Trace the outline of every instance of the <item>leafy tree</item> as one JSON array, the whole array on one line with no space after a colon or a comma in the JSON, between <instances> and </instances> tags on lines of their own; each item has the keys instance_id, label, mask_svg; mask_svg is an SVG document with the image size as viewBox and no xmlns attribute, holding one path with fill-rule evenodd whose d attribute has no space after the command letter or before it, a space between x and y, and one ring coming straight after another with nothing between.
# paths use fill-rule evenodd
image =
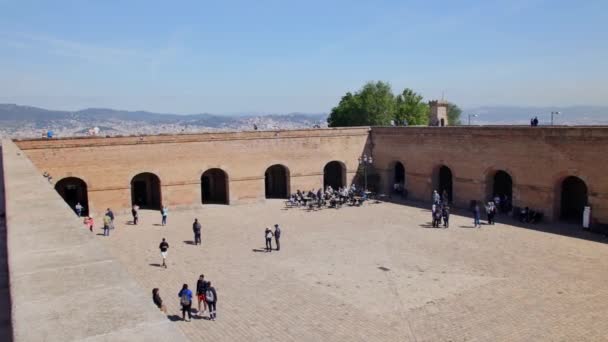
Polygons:
<instances>
[{"instance_id":1,"label":"leafy tree","mask_svg":"<svg viewBox=\"0 0 608 342\"><path fill-rule=\"evenodd\" d=\"M428 125L429 117L429 107L427 103L423 102L423 97L412 90L413 89L406 88L402 93L396 97L396 110L393 118L399 123L402 123L407 120L408 125Z\"/></svg>"},{"instance_id":2,"label":"leafy tree","mask_svg":"<svg viewBox=\"0 0 608 342\"><path fill-rule=\"evenodd\" d=\"M448 105L448 114L447 112L448 118L448 124L451 125L462 125L461 121L460 116L461 118L462 111L456 104L449 102Z\"/></svg>"},{"instance_id":3,"label":"leafy tree","mask_svg":"<svg viewBox=\"0 0 608 342\"><path fill-rule=\"evenodd\" d=\"M388 125L393 115L395 106L394 96L389 84L384 82L379 81L377 82L369 82L362 87L359 91L354 94L349 92L343 97L338 105L332 109L331 113L328 119L328 125L331 127L343 126Z\"/></svg>"}]
</instances>

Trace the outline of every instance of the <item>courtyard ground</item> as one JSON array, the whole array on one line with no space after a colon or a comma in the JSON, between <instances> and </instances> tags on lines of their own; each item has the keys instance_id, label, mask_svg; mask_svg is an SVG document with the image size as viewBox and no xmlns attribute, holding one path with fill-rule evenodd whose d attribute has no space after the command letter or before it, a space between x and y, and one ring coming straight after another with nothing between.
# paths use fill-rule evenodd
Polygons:
<instances>
[{"instance_id":1,"label":"courtyard ground","mask_svg":"<svg viewBox=\"0 0 608 342\"><path fill-rule=\"evenodd\" d=\"M595 341L608 339L608 325L602 323L608 313L608 247L597 235L574 232L578 238L503 224L474 229L471 218L453 215L450 229L431 229L429 210L399 204L385 203L308 212L302 209L285 209L279 200L259 204L228 206L205 206L195 210L170 211L167 226L161 228L159 212L141 210L139 226L129 225L130 215L116 216L116 227L109 238L98 236L134 277L144 291L150 294L156 286L168 308L168 315L192 341L546 341ZM201 272L216 286L218 294L218 320L213 322L201 318L182 323L177 294L184 282L193 290ZM272 227L275 222L282 226L281 252L264 253L264 227ZM195 217L203 223L203 246L193 246L192 222ZM164 236L169 243L168 269L162 268L158 245Z\"/></svg>"}]
</instances>

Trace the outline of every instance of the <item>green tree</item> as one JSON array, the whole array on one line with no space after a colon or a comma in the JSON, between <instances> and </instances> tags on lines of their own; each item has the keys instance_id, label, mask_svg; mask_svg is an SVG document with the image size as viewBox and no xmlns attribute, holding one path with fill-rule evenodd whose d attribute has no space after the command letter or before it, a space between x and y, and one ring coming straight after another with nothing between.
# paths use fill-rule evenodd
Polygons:
<instances>
[{"instance_id":1,"label":"green tree","mask_svg":"<svg viewBox=\"0 0 608 342\"><path fill-rule=\"evenodd\" d=\"M345 126L388 125L391 119L394 115L395 105L394 95L389 84L381 81L376 82L369 82L362 87L359 91L354 94L349 92L343 97L338 105L333 108L328 119L328 124L330 127Z\"/></svg>"},{"instance_id":2,"label":"green tree","mask_svg":"<svg viewBox=\"0 0 608 342\"><path fill-rule=\"evenodd\" d=\"M448 118L448 124L451 125L462 125L461 121L460 116L461 118L462 111L456 104L449 102L448 105L448 114L447 112Z\"/></svg>"},{"instance_id":3,"label":"green tree","mask_svg":"<svg viewBox=\"0 0 608 342\"><path fill-rule=\"evenodd\" d=\"M402 123L407 120L408 125L428 125L429 119L429 107L427 103L423 102L423 97L412 90L413 89L406 88L401 94L396 97L395 104L396 108L394 118L397 123Z\"/></svg>"}]
</instances>

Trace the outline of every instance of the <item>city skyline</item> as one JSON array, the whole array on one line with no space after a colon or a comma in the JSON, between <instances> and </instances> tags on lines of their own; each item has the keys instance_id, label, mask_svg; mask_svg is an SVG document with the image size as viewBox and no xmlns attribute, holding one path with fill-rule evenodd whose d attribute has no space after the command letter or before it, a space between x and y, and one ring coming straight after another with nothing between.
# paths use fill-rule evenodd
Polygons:
<instances>
[{"instance_id":1,"label":"city skyline","mask_svg":"<svg viewBox=\"0 0 608 342\"><path fill-rule=\"evenodd\" d=\"M563 1L511 1L507 4L467 1L456 4L447 2L387 1L374 3L336 1L329 4L320 2L290 3L267 1L257 4L235 1L228 4L185 2L168 4L143 2L41 3L0 1L0 103L14 103L59 110L76 110L91 107L100 107L175 113L249 113L329 112L347 91L357 91L366 81L387 80L397 93L407 86L423 95L426 100L444 97L464 108L489 105L556 106L581 105L607 105L605 80L608 75L608 48L599 42L608 34L605 22L608 4L598 1L574 3Z\"/></svg>"}]
</instances>

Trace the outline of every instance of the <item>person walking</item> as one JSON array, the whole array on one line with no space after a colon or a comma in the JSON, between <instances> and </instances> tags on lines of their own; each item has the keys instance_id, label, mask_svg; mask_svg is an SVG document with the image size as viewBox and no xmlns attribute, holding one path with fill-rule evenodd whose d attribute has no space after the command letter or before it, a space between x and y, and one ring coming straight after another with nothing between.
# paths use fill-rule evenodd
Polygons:
<instances>
[{"instance_id":1,"label":"person walking","mask_svg":"<svg viewBox=\"0 0 608 342\"><path fill-rule=\"evenodd\" d=\"M197 281L197 286L196 290L198 302L198 316L202 316L202 315L207 309L207 304L205 296L208 288L209 284L204 278L204 274L200 274L199 278ZM201 312L201 301L203 304L203 309Z\"/></svg>"},{"instance_id":2,"label":"person walking","mask_svg":"<svg viewBox=\"0 0 608 342\"><path fill-rule=\"evenodd\" d=\"M434 190L433 192L432 199L434 204L440 204L440 196L438 192L436 191L438 190Z\"/></svg>"},{"instance_id":3,"label":"person walking","mask_svg":"<svg viewBox=\"0 0 608 342\"><path fill-rule=\"evenodd\" d=\"M158 288L154 288L152 291L152 295L154 304L159 308L159 310L166 314L166 307L163 303L162 299L159 294L159 290Z\"/></svg>"},{"instance_id":4,"label":"person walking","mask_svg":"<svg viewBox=\"0 0 608 342\"><path fill-rule=\"evenodd\" d=\"M442 214L442 210L440 207L436 207L433 213L433 227L438 229L441 223Z\"/></svg>"},{"instance_id":5,"label":"person walking","mask_svg":"<svg viewBox=\"0 0 608 342\"><path fill-rule=\"evenodd\" d=\"M135 204L133 204L132 209L133 224L136 225L137 225L138 221L138 211L139 207Z\"/></svg>"},{"instance_id":6,"label":"person walking","mask_svg":"<svg viewBox=\"0 0 608 342\"><path fill-rule=\"evenodd\" d=\"M209 316L210 320L215 321L216 317L216 313L217 295L216 289L212 286L211 282L208 282L208 287L205 294L206 301L209 309Z\"/></svg>"},{"instance_id":7,"label":"person walking","mask_svg":"<svg viewBox=\"0 0 608 342\"><path fill-rule=\"evenodd\" d=\"M202 244L201 237L201 233L202 227L197 218L195 218L193 225L194 241L195 245L199 245Z\"/></svg>"},{"instance_id":8,"label":"person walking","mask_svg":"<svg viewBox=\"0 0 608 342\"><path fill-rule=\"evenodd\" d=\"M178 298L180 298L180 303L182 310L182 319L189 322L191 319L192 294L192 291L188 289L188 285L187 284L183 284L183 286L181 290L180 290L178 294ZM188 320L185 319L186 313L188 314Z\"/></svg>"},{"instance_id":9,"label":"person walking","mask_svg":"<svg viewBox=\"0 0 608 342\"><path fill-rule=\"evenodd\" d=\"M81 216L83 210L83 206L79 203L81 202L77 202L77 204L75 206L75 210L77 214L78 217L82 217Z\"/></svg>"},{"instance_id":10,"label":"person walking","mask_svg":"<svg viewBox=\"0 0 608 342\"><path fill-rule=\"evenodd\" d=\"M106 215L110 218L110 222L109 229L114 229L114 221L115 217L114 214L110 208L107 208Z\"/></svg>"},{"instance_id":11,"label":"person walking","mask_svg":"<svg viewBox=\"0 0 608 342\"><path fill-rule=\"evenodd\" d=\"M281 229L280 229L278 224L275 224L275 228L274 235L276 246L276 250L279 251L280 249L280 245Z\"/></svg>"},{"instance_id":12,"label":"person walking","mask_svg":"<svg viewBox=\"0 0 608 342\"><path fill-rule=\"evenodd\" d=\"M106 213L103 218L103 226L104 236L109 236L109 232L111 225L111 220L110 216Z\"/></svg>"},{"instance_id":13,"label":"person walking","mask_svg":"<svg viewBox=\"0 0 608 342\"><path fill-rule=\"evenodd\" d=\"M474 219L474 228L481 228L480 219L480 209L479 205L477 201L475 201L473 209Z\"/></svg>"},{"instance_id":14,"label":"person walking","mask_svg":"<svg viewBox=\"0 0 608 342\"><path fill-rule=\"evenodd\" d=\"M165 226L167 222L168 208L165 206L163 206L161 210L162 219L161 221L161 225L164 226Z\"/></svg>"},{"instance_id":15,"label":"person walking","mask_svg":"<svg viewBox=\"0 0 608 342\"><path fill-rule=\"evenodd\" d=\"M488 202L487 206L486 207L486 212L487 216L488 224L493 225L494 223L494 217L496 213L496 207L495 207L493 202Z\"/></svg>"},{"instance_id":16,"label":"person walking","mask_svg":"<svg viewBox=\"0 0 608 342\"><path fill-rule=\"evenodd\" d=\"M163 262L162 266L166 268L167 268L166 261L169 244L167 243L165 238L162 238L162 240L159 246L160 251Z\"/></svg>"},{"instance_id":17,"label":"person walking","mask_svg":"<svg viewBox=\"0 0 608 342\"><path fill-rule=\"evenodd\" d=\"M448 206L447 205L442 208L442 215L444 226L444 228L449 228L449 221L450 211Z\"/></svg>"},{"instance_id":18,"label":"person walking","mask_svg":"<svg viewBox=\"0 0 608 342\"><path fill-rule=\"evenodd\" d=\"M271 252L272 248L272 240L273 234L271 230L267 227L265 230L265 238L266 248L266 252Z\"/></svg>"},{"instance_id":19,"label":"person walking","mask_svg":"<svg viewBox=\"0 0 608 342\"><path fill-rule=\"evenodd\" d=\"M84 221L85 226L89 228L90 232L93 232L94 222L93 218L89 216L90 217L86 217Z\"/></svg>"}]
</instances>

